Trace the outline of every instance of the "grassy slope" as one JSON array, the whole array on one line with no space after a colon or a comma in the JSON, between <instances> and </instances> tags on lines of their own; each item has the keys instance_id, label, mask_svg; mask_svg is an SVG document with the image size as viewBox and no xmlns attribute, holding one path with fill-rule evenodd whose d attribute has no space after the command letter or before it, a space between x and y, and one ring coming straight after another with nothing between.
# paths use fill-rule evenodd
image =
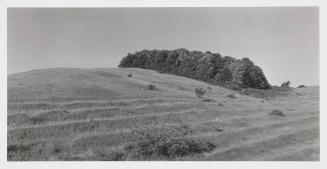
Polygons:
<instances>
[{"instance_id":1,"label":"grassy slope","mask_svg":"<svg viewBox=\"0 0 327 169\"><path fill-rule=\"evenodd\" d=\"M178 160L319 160L319 87L296 89L296 95L268 101L261 99L238 95L236 92L191 79L167 74L162 74L149 70L125 68L99 69L83 69L59 68L57 69L47 69L8 75L8 160L65 160L69 159L88 160L98 160L98 149L107 150L116 149L130 141L134 141L129 132L134 126L174 126L182 123L190 125L193 131L191 137L197 140L207 140L218 146L213 152L181 158ZM207 89L206 96L217 102L204 102L195 97L194 90L197 86ZM269 112L276 109L282 110L287 117L268 116ZM159 91L152 91L147 89L147 85L151 83L156 85ZM225 96L233 92L237 98L233 99ZM217 133L216 127L224 130ZM133 73L133 77L127 77L128 73Z\"/></svg>"}]
</instances>

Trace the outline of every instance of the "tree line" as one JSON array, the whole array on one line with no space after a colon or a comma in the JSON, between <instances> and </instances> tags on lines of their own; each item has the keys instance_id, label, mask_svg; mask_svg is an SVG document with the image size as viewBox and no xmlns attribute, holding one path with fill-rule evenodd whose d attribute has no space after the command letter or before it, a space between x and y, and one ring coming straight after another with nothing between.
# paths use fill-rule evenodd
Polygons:
<instances>
[{"instance_id":1,"label":"tree line","mask_svg":"<svg viewBox=\"0 0 327 169\"><path fill-rule=\"evenodd\" d=\"M183 49L167 50L144 50L133 53L129 53L120 61L119 67L128 68L138 68L155 70L161 72L183 76L204 81L231 89L238 90L244 88L269 89L271 86L268 82L261 68L257 66L248 58L238 59L228 56L223 57L218 53L195 51L191 51L181 48Z\"/></svg>"}]
</instances>

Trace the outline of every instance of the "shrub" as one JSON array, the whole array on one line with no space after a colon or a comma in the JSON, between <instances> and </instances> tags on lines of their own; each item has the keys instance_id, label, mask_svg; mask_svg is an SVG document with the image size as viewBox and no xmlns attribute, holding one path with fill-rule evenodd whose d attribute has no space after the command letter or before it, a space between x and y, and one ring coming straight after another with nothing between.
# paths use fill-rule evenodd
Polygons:
<instances>
[{"instance_id":1,"label":"shrub","mask_svg":"<svg viewBox=\"0 0 327 169\"><path fill-rule=\"evenodd\" d=\"M274 110L268 115L272 115L277 116L285 117L285 116L282 111L278 110Z\"/></svg>"},{"instance_id":2,"label":"shrub","mask_svg":"<svg viewBox=\"0 0 327 169\"><path fill-rule=\"evenodd\" d=\"M206 91L202 88L196 88L195 91L196 96L200 98L203 97Z\"/></svg>"},{"instance_id":3,"label":"shrub","mask_svg":"<svg viewBox=\"0 0 327 169\"><path fill-rule=\"evenodd\" d=\"M305 88L307 86L303 85L300 85L296 88Z\"/></svg>"},{"instance_id":4,"label":"shrub","mask_svg":"<svg viewBox=\"0 0 327 169\"><path fill-rule=\"evenodd\" d=\"M202 102L215 102L217 101L209 98L204 98L206 99L202 99Z\"/></svg>"},{"instance_id":5,"label":"shrub","mask_svg":"<svg viewBox=\"0 0 327 169\"><path fill-rule=\"evenodd\" d=\"M222 132L224 130L218 126L216 126L215 129L216 132Z\"/></svg>"},{"instance_id":6,"label":"shrub","mask_svg":"<svg viewBox=\"0 0 327 169\"><path fill-rule=\"evenodd\" d=\"M130 73L126 76L131 77L132 77L132 73Z\"/></svg>"},{"instance_id":7,"label":"shrub","mask_svg":"<svg viewBox=\"0 0 327 169\"><path fill-rule=\"evenodd\" d=\"M127 159L132 160L138 160L161 159L170 159L183 156L190 155L197 153L208 152L214 149L216 146L208 142L198 142L189 138L179 138L191 133L190 128L186 125L182 125L173 129L165 128L146 128L132 131L141 141L126 146L125 149L127 153Z\"/></svg>"},{"instance_id":8,"label":"shrub","mask_svg":"<svg viewBox=\"0 0 327 169\"><path fill-rule=\"evenodd\" d=\"M179 90L181 90L185 91L186 89L183 87L179 87Z\"/></svg>"},{"instance_id":9,"label":"shrub","mask_svg":"<svg viewBox=\"0 0 327 169\"><path fill-rule=\"evenodd\" d=\"M285 81L287 82L283 82L281 86L281 88L285 89L289 89L290 87L291 82L289 81Z\"/></svg>"},{"instance_id":10,"label":"shrub","mask_svg":"<svg viewBox=\"0 0 327 169\"><path fill-rule=\"evenodd\" d=\"M40 114L36 115L32 115L29 119L33 124L39 124L47 120L47 118L41 114L39 115Z\"/></svg>"},{"instance_id":11,"label":"shrub","mask_svg":"<svg viewBox=\"0 0 327 169\"><path fill-rule=\"evenodd\" d=\"M155 85L151 84L149 84L148 87L149 90L158 90Z\"/></svg>"},{"instance_id":12,"label":"shrub","mask_svg":"<svg viewBox=\"0 0 327 169\"><path fill-rule=\"evenodd\" d=\"M234 99L238 98L233 94L229 94L225 96L232 99Z\"/></svg>"}]
</instances>

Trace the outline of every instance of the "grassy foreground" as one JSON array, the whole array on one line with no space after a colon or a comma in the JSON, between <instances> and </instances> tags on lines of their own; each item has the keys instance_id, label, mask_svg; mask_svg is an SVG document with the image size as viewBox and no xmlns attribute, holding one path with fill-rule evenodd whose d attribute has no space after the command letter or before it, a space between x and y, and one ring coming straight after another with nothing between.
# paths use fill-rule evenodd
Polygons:
<instances>
[{"instance_id":1,"label":"grassy foreground","mask_svg":"<svg viewBox=\"0 0 327 169\"><path fill-rule=\"evenodd\" d=\"M319 160L319 87L308 87L294 90L292 95L271 99L257 98L241 95L234 91L212 85L199 81L149 70L126 68L96 69L58 68L40 70L8 75L8 135L7 156L9 161L16 160L226 160ZM195 88L202 88L206 90L204 98L198 98L195 94ZM283 116L276 114L277 109Z\"/></svg>"}]
</instances>

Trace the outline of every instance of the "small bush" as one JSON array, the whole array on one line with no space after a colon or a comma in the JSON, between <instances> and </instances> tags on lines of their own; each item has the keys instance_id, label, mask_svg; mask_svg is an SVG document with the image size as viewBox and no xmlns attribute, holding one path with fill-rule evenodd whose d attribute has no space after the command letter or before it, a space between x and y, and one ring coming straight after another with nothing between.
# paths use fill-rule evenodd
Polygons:
<instances>
[{"instance_id":1,"label":"small bush","mask_svg":"<svg viewBox=\"0 0 327 169\"><path fill-rule=\"evenodd\" d=\"M130 73L126 76L131 77L132 77L132 74Z\"/></svg>"},{"instance_id":2,"label":"small bush","mask_svg":"<svg viewBox=\"0 0 327 169\"><path fill-rule=\"evenodd\" d=\"M204 152L208 152L214 149L216 146L208 142L198 142L193 140L189 138L184 138L182 137L192 133L192 131L188 125L182 125L177 127L171 128L153 128L149 127L138 129L132 131L132 135L141 141L136 143L132 143L124 147L127 154L127 160L135 160L168 159L172 159L178 157Z\"/></svg>"},{"instance_id":3,"label":"small bush","mask_svg":"<svg viewBox=\"0 0 327 169\"><path fill-rule=\"evenodd\" d=\"M216 132L222 132L224 130L218 126L216 126L215 129Z\"/></svg>"},{"instance_id":4,"label":"small bush","mask_svg":"<svg viewBox=\"0 0 327 169\"><path fill-rule=\"evenodd\" d=\"M186 89L183 87L179 87L179 90L185 91Z\"/></svg>"},{"instance_id":5,"label":"small bush","mask_svg":"<svg viewBox=\"0 0 327 169\"><path fill-rule=\"evenodd\" d=\"M178 157L200 153L205 152L209 152L215 148L216 146L208 142L198 142L191 139L185 138L164 138L166 139L161 139L155 142L147 141L143 141L136 144L130 145L126 147L126 151L129 152L128 155L128 159L132 159L130 160L137 159L147 160L156 159L172 159Z\"/></svg>"},{"instance_id":6,"label":"small bush","mask_svg":"<svg viewBox=\"0 0 327 169\"><path fill-rule=\"evenodd\" d=\"M202 88L196 88L195 91L196 96L200 98L203 97L206 91Z\"/></svg>"},{"instance_id":7,"label":"small bush","mask_svg":"<svg viewBox=\"0 0 327 169\"><path fill-rule=\"evenodd\" d=\"M23 145L11 145L7 146L7 149L8 153L11 152L16 152L14 153L21 152L29 151L33 145L25 145L21 144Z\"/></svg>"},{"instance_id":8,"label":"small bush","mask_svg":"<svg viewBox=\"0 0 327 169\"><path fill-rule=\"evenodd\" d=\"M202 102L215 102L217 101L209 98L204 98L206 99L202 99Z\"/></svg>"},{"instance_id":9,"label":"small bush","mask_svg":"<svg viewBox=\"0 0 327 169\"><path fill-rule=\"evenodd\" d=\"M44 116L41 115L43 114L39 115L35 115L31 116L29 120L34 124L39 124L47 120L48 119Z\"/></svg>"},{"instance_id":10,"label":"small bush","mask_svg":"<svg viewBox=\"0 0 327 169\"><path fill-rule=\"evenodd\" d=\"M149 84L148 87L149 90L158 90L155 85L151 84Z\"/></svg>"},{"instance_id":11,"label":"small bush","mask_svg":"<svg viewBox=\"0 0 327 169\"><path fill-rule=\"evenodd\" d=\"M290 89L290 86L291 82L289 81L285 81L287 82L283 82L281 86L281 88L286 89Z\"/></svg>"},{"instance_id":12,"label":"small bush","mask_svg":"<svg viewBox=\"0 0 327 169\"><path fill-rule=\"evenodd\" d=\"M234 99L238 98L233 94L229 94L225 96L232 99Z\"/></svg>"},{"instance_id":13,"label":"small bush","mask_svg":"<svg viewBox=\"0 0 327 169\"><path fill-rule=\"evenodd\" d=\"M274 110L268 115L272 115L277 116L285 117L285 116L282 111L278 110Z\"/></svg>"},{"instance_id":14,"label":"small bush","mask_svg":"<svg viewBox=\"0 0 327 169\"><path fill-rule=\"evenodd\" d=\"M296 88L305 88L307 86L303 85L300 85Z\"/></svg>"}]
</instances>

